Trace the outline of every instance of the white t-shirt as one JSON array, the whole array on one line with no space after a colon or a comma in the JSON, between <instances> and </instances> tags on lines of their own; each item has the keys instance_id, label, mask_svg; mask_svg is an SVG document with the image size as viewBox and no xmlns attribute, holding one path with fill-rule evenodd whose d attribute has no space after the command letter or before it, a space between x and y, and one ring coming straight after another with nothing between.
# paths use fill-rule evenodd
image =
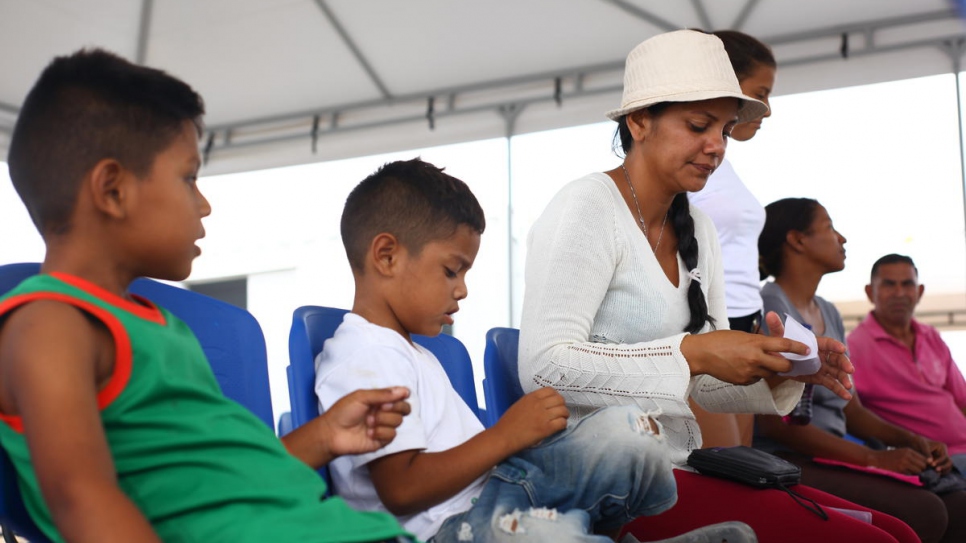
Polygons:
<instances>
[{"instance_id":1,"label":"white t-shirt","mask_svg":"<svg viewBox=\"0 0 966 543\"><path fill-rule=\"evenodd\" d=\"M669 281L613 180L606 174L594 173L568 184L552 200L530 230L519 351L519 374L524 391L551 385L563 395L574 416L581 416L603 406L636 405L661 421L674 464L684 465L691 450L701 446L700 430L687 402L689 396L711 412L785 414L795 406L805 385L791 379L770 390L764 381L748 386L729 385L709 375L691 376L690 367L679 349L690 314L686 295L691 281L679 254L677 287ZM723 278L717 237L711 221L699 210L692 208L702 289L718 329L728 329L723 292Z\"/></svg>"},{"instance_id":2,"label":"white t-shirt","mask_svg":"<svg viewBox=\"0 0 966 543\"><path fill-rule=\"evenodd\" d=\"M732 318L748 316L762 309L762 298L760 294L759 256L757 243L765 222L766 215L764 209L756 198L742 182L728 160L724 160L709 179L704 189L698 192L688 193L690 203L700 209L711 218L717 231L723 264L727 315Z\"/></svg>"},{"instance_id":3,"label":"white t-shirt","mask_svg":"<svg viewBox=\"0 0 966 543\"><path fill-rule=\"evenodd\" d=\"M330 473L339 496L356 509L371 511L387 511L379 499L370 477L366 464L377 458L407 450L444 451L461 444L483 430L481 423L453 388L444 370L435 356L423 347L411 344L395 331L370 323L357 314L349 313L316 359L316 393L320 400L320 408L323 412L339 399L355 390L403 386L411 390L409 400L412 410L397 430L397 436L389 445L372 453L337 458L329 464ZM424 541L436 534L445 519L454 514L468 510L482 489L486 476L481 476L472 484L451 498L423 512L397 518L403 527Z\"/></svg>"}]
</instances>

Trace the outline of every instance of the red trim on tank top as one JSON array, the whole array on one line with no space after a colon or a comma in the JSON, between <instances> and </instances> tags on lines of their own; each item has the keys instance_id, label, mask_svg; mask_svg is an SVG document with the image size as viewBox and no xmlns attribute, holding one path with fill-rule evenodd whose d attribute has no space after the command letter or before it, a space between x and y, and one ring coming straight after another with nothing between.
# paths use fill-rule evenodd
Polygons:
<instances>
[{"instance_id":1,"label":"red trim on tank top","mask_svg":"<svg viewBox=\"0 0 966 543\"><path fill-rule=\"evenodd\" d=\"M119 320L108 311L94 304L65 294L53 292L33 292L14 296L0 303L0 317L18 307L30 302L41 300L57 301L80 308L101 321L108 329L114 339L115 357L113 372L107 383L97 394L98 408L103 411L122 393L130 379L133 359L131 342L126 330ZM6 423L16 432L23 433L22 417L0 414L0 420Z\"/></svg>"},{"instance_id":2,"label":"red trim on tank top","mask_svg":"<svg viewBox=\"0 0 966 543\"><path fill-rule=\"evenodd\" d=\"M68 284L119 308L129 312L140 318L162 325L166 325L165 318L156 305L143 297L131 294L134 301L123 298L93 283L79 277L61 272L51 272L50 275Z\"/></svg>"}]
</instances>

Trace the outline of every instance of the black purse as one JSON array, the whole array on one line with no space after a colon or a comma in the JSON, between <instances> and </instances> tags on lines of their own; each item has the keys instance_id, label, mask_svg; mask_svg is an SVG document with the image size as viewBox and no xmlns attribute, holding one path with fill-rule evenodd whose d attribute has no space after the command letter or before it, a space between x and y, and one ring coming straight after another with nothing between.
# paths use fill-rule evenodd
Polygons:
<instances>
[{"instance_id":1,"label":"black purse","mask_svg":"<svg viewBox=\"0 0 966 543\"><path fill-rule=\"evenodd\" d=\"M701 474L718 477L749 485L758 488L777 488L787 493L800 505L819 516L824 520L828 519L827 513L813 500L792 491L789 487L798 484L801 478L801 471L800 467L779 457L757 449L743 446L734 447L717 447L693 450L689 456L687 463Z\"/></svg>"}]
</instances>

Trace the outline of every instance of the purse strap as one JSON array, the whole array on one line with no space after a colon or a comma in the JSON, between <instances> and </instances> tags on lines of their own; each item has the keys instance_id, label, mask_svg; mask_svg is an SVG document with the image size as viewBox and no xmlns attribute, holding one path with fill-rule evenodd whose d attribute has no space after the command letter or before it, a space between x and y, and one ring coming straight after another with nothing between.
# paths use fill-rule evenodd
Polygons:
<instances>
[{"instance_id":1,"label":"purse strap","mask_svg":"<svg viewBox=\"0 0 966 543\"><path fill-rule=\"evenodd\" d=\"M778 488L789 494L794 501L806 509L814 513L824 520L828 521L828 515L821 506L821 505L812 499L801 495L795 492L783 483L779 481L776 483Z\"/></svg>"}]
</instances>

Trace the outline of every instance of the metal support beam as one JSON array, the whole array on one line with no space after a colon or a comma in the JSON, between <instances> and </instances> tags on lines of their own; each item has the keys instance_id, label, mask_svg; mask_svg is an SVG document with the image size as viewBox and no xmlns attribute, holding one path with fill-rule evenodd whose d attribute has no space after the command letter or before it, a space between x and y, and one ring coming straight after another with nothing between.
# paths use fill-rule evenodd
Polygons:
<instances>
[{"instance_id":1,"label":"metal support beam","mask_svg":"<svg viewBox=\"0 0 966 543\"><path fill-rule=\"evenodd\" d=\"M962 57L966 49L966 40L960 38L955 40L951 40L945 43L941 49L950 57L952 70L955 80L955 87L957 110L957 120L959 143L959 149L961 172L961 186L963 190L964 230L966 232L966 138L964 138L963 104L962 102L961 73Z\"/></svg>"},{"instance_id":2,"label":"metal support beam","mask_svg":"<svg viewBox=\"0 0 966 543\"><path fill-rule=\"evenodd\" d=\"M153 9L153 0L142 0L138 38L135 60L137 64L145 65L147 54L147 48L150 34L151 20Z\"/></svg>"},{"instance_id":3,"label":"metal support beam","mask_svg":"<svg viewBox=\"0 0 966 543\"><path fill-rule=\"evenodd\" d=\"M251 119L234 123L210 126L210 130L222 130L226 128L240 128L310 118L316 114L324 115L333 111L342 112L389 106L396 104L411 102L424 102L428 96L453 96L452 101L456 105L456 97L462 94L489 91L504 91L509 87L530 85L559 77L566 79L581 77L585 74L598 74L608 72L621 72L625 62L621 61L580 67L552 72L547 72L475 83L466 85L441 88L411 94L395 96L389 99L376 99L302 111L273 116Z\"/></svg>"},{"instance_id":4,"label":"metal support beam","mask_svg":"<svg viewBox=\"0 0 966 543\"><path fill-rule=\"evenodd\" d=\"M19 114L20 109L19 107L2 102L0 102L0 111L13 114L15 115Z\"/></svg>"},{"instance_id":5,"label":"metal support beam","mask_svg":"<svg viewBox=\"0 0 966 543\"><path fill-rule=\"evenodd\" d=\"M320 9L359 63L385 99L389 99L393 97L384 83L353 40L324 0L315 0Z\"/></svg>"},{"instance_id":6,"label":"metal support beam","mask_svg":"<svg viewBox=\"0 0 966 543\"><path fill-rule=\"evenodd\" d=\"M535 73L450 87L422 90L411 94L373 99L247 120L209 127L212 132L232 131L237 136L234 141L216 141L212 150L216 155L219 149L246 147L311 137L309 130L313 118L331 116L332 122L326 129L320 124L318 136L417 122L426 127L427 97L438 97L432 115L434 123L446 117L496 111L508 104L520 106L552 100L565 101L586 96L621 92L620 75L624 65L622 60L595 65L575 67L551 72ZM926 47L935 48L951 40L966 39L966 32L943 36L932 36L927 39L882 45L877 44L874 35L879 30L926 22L960 21L955 10L942 10L901 18L882 19L774 37L764 40L774 45L839 36L843 34L862 34L866 39L854 40L849 55L855 57ZM822 53L807 57L781 58L782 67L841 60L839 51L830 49ZM642 10L624 0L600 0L613 4L665 29L677 26ZM533 94L533 87L546 85L552 88L559 79L561 92L542 96ZM760 0L748 0L735 23L740 25L757 6ZM304 131L288 130L281 126L304 121ZM335 122L336 118L344 114L346 119L363 118L375 120ZM608 81L586 89L585 81ZM321 9L330 14L324 0L316 0ZM487 92L499 97L486 101ZM514 129L512 124L507 126L511 136Z\"/></svg>"},{"instance_id":7,"label":"metal support beam","mask_svg":"<svg viewBox=\"0 0 966 543\"><path fill-rule=\"evenodd\" d=\"M691 0L691 3L697 15L703 30L710 32L715 29L708 13L702 1L703 0Z\"/></svg>"},{"instance_id":8,"label":"metal support beam","mask_svg":"<svg viewBox=\"0 0 966 543\"><path fill-rule=\"evenodd\" d=\"M602 0L603 2L611 4L636 17L656 26L665 31L669 31L683 29L682 25L671 22L624 0Z\"/></svg>"},{"instance_id":9,"label":"metal support beam","mask_svg":"<svg viewBox=\"0 0 966 543\"><path fill-rule=\"evenodd\" d=\"M961 38L964 36L944 36L940 37L897 44L887 46L877 45L870 48L849 48L847 57L851 58L886 53L895 51L922 48L929 48L940 47L947 41ZM781 61L781 66L785 67L825 62L833 60L841 60L843 57L841 51L837 49L831 50L827 53Z\"/></svg>"},{"instance_id":10,"label":"metal support beam","mask_svg":"<svg viewBox=\"0 0 966 543\"><path fill-rule=\"evenodd\" d=\"M730 29L737 30L741 30L756 7L759 1L760 0L748 0L739 13L731 25Z\"/></svg>"},{"instance_id":11,"label":"metal support beam","mask_svg":"<svg viewBox=\"0 0 966 543\"><path fill-rule=\"evenodd\" d=\"M512 139L515 131L516 121L525 107L517 104L507 104L498 110L505 123L506 130L507 160L507 217L506 221L507 227L507 249L508 309L507 326L514 327L513 319L515 298L514 293L514 251L513 214L514 208L513 204Z\"/></svg>"},{"instance_id":12,"label":"metal support beam","mask_svg":"<svg viewBox=\"0 0 966 543\"><path fill-rule=\"evenodd\" d=\"M772 46L782 44L812 40L830 37L839 37L842 33L863 32L879 30L901 26L909 26L924 23L945 20L960 20L954 8L906 16L874 20L856 24L832 26L814 30L762 38L764 42Z\"/></svg>"}]
</instances>

